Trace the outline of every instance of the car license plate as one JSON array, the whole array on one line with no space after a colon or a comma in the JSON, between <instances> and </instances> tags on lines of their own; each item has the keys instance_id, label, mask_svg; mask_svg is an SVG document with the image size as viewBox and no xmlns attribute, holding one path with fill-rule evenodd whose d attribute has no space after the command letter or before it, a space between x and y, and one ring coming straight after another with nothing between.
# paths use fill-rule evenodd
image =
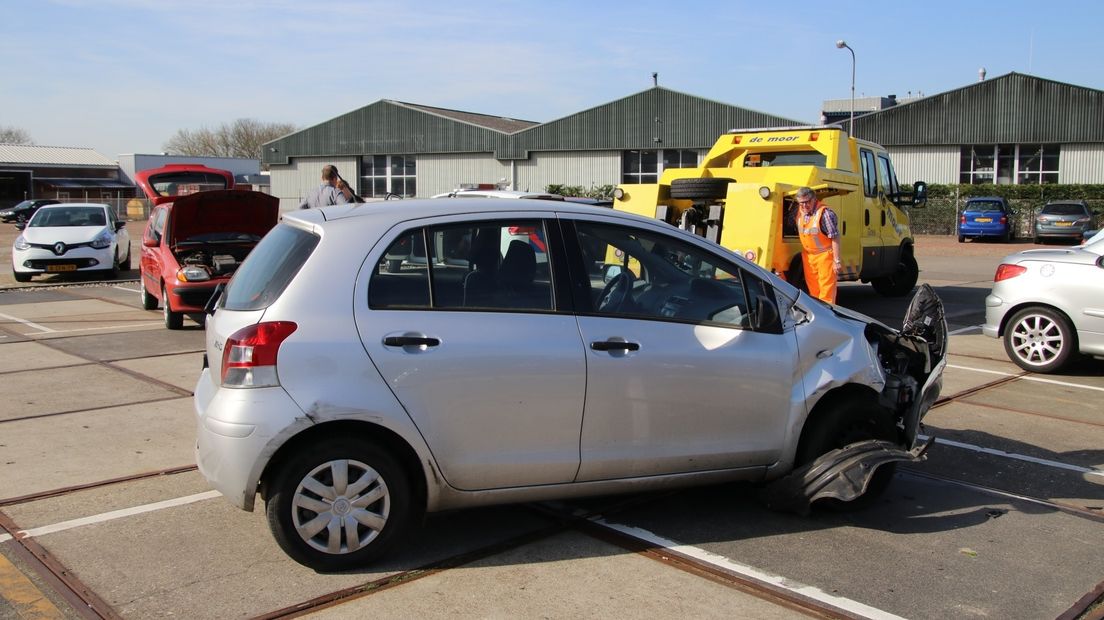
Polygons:
<instances>
[{"instance_id":1,"label":"car license plate","mask_svg":"<svg viewBox=\"0 0 1104 620\"><path fill-rule=\"evenodd\" d=\"M77 270L77 266L74 264L54 264L46 266L46 272L68 272Z\"/></svg>"},{"instance_id":2,"label":"car license plate","mask_svg":"<svg viewBox=\"0 0 1104 620\"><path fill-rule=\"evenodd\" d=\"M1060 221L1053 223L1057 226L1063 226L1068 227L1073 225L1073 222L1061 221Z\"/></svg>"},{"instance_id":3,"label":"car license plate","mask_svg":"<svg viewBox=\"0 0 1104 620\"><path fill-rule=\"evenodd\" d=\"M990 223L993 221L992 218L976 218L975 221L979 223Z\"/></svg>"}]
</instances>

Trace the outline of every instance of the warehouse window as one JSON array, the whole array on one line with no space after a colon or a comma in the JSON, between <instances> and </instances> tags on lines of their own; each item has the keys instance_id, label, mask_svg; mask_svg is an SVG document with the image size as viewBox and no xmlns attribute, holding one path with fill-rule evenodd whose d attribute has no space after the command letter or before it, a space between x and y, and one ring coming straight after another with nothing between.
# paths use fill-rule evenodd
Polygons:
<instances>
[{"instance_id":1,"label":"warehouse window","mask_svg":"<svg viewBox=\"0 0 1104 620\"><path fill-rule=\"evenodd\" d=\"M1041 184L1058 183L1059 146L1034 144L1022 145L1005 145L972 145L962 147L960 161L960 182L972 184Z\"/></svg>"},{"instance_id":2,"label":"warehouse window","mask_svg":"<svg viewBox=\"0 0 1104 620\"><path fill-rule=\"evenodd\" d=\"M386 155L362 156L361 165L361 181L359 189L361 195L365 197L385 197L389 192L405 197L414 197L416 193L416 162L414 156Z\"/></svg>"},{"instance_id":3,"label":"warehouse window","mask_svg":"<svg viewBox=\"0 0 1104 620\"><path fill-rule=\"evenodd\" d=\"M635 184L640 183L656 183L663 170L670 168L692 168L698 166L698 156L696 151L680 149L665 149L661 151L653 150L636 150L624 151L622 156L623 164L622 182Z\"/></svg>"}]
</instances>

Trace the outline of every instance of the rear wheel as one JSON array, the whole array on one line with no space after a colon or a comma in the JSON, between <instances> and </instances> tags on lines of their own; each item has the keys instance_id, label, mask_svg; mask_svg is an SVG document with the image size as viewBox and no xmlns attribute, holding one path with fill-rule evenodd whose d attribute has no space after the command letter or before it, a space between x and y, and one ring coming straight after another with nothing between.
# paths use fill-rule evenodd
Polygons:
<instances>
[{"instance_id":1,"label":"rear wheel","mask_svg":"<svg viewBox=\"0 0 1104 620\"><path fill-rule=\"evenodd\" d=\"M183 324L183 314L181 313L172 311L168 294L164 285L162 285L161 294L162 292L162 302L164 323L166 328L172 330L182 329Z\"/></svg>"},{"instance_id":2,"label":"rear wheel","mask_svg":"<svg viewBox=\"0 0 1104 620\"><path fill-rule=\"evenodd\" d=\"M799 253L793 260L790 267L786 272L786 281L807 294L809 293L807 283L804 274L803 262Z\"/></svg>"},{"instance_id":3,"label":"rear wheel","mask_svg":"<svg viewBox=\"0 0 1104 620\"><path fill-rule=\"evenodd\" d=\"M958 234L958 242L960 243L964 243L965 241L965 236L960 234L959 236Z\"/></svg>"},{"instance_id":4,"label":"rear wheel","mask_svg":"<svg viewBox=\"0 0 1104 620\"><path fill-rule=\"evenodd\" d=\"M686 178L673 180L670 189L670 194L673 199L719 199L727 197L728 185L734 180L726 178Z\"/></svg>"},{"instance_id":5,"label":"rear wheel","mask_svg":"<svg viewBox=\"0 0 1104 620\"><path fill-rule=\"evenodd\" d=\"M340 437L327 439L303 450L276 470L269 487L273 491L266 501L266 516L271 530L279 546L297 562L319 571L337 571L360 567L382 556L405 534L411 523L412 489L406 473L388 452L373 442L355 437Z\"/></svg>"},{"instance_id":6,"label":"rear wheel","mask_svg":"<svg viewBox=\"0 0 1104 620\"><path fill-rule=\"evenodd\" d=\"M821 405L830 408L812 421L812 425L803 434L797 451L795 465L800 466L812 461L830 451L861 441L876 439L895 443L899 441L897 428L887 414L871 397L846 394ZM878 467L862 496L849 502L832 499L821 499L817 504L835 510L850 510L862 508L882 495L888 487L896 470L896 463L888 463Z\"/></svg>"},{"instance_id":7,"label":"rear wheel","mask_svg":"<svg viewBox=\"0 0 1104 620\"><path fill-rule=\"evenodd\" d=\"M910 252L902 254L895 271L890 275L872 279L871 283L876 292L886 297L898 297L906 295L914 288L918 279L919 269L915 258Z\"/></svg>"},{"instance_id":8,"label":"rear wheel","mask_svg":"<svg viewBox=\"0 0 1104 620\"><path fill-rule=\"evenodd\" d=\"M1005 329L1003 340L1006 352L1010 359L1024 370L1040 373L1051 373L1059 370L1068 363L1078 349L1076 334L1068 319L1062 313L1043 307L1025 308L1016 313L1009 321Z\"/></svg>"}]
</instances>

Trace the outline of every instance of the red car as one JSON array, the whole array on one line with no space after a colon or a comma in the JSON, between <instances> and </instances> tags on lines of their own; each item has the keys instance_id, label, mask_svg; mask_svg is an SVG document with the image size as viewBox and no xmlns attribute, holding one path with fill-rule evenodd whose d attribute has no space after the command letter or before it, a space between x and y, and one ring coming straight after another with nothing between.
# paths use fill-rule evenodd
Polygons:
<instances>
[{"instance_id":1,"label":"red car","mask_svg":"<svg viewBox=\"0 0 1104 620\"><path fill-rule=\"evenodd\" d=\"M217 190L203 190L185 195L168 195L168 199L154 206L143 235L140 264L142 306L149 311L162 305L165 325L168 329L181 329L184 315L200 315L217 286L228 281L238 266L266 233L277 224L279 216L279 201L275 196L253 191L221 189Z\"/></svg>"}]
</instances>

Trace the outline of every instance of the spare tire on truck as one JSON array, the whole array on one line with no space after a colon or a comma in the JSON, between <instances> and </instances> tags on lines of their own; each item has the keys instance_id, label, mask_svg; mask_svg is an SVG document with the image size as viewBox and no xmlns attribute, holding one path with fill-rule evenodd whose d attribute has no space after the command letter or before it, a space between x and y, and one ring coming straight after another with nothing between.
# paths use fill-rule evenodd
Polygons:
<instances>
[{"instance_id":1,"label":"spare tire on truck","mask_svg":"<svg viewBox=\"0 0 1104 620\"><path fill-rule=\"evenodd\" d=\"M726 197L729 183L734 181L729 178L722 178L709 177L705 178L690 178L676 179L671 182L670 195L672 199L720 199Z\"/></svg>"}]
</instances>

